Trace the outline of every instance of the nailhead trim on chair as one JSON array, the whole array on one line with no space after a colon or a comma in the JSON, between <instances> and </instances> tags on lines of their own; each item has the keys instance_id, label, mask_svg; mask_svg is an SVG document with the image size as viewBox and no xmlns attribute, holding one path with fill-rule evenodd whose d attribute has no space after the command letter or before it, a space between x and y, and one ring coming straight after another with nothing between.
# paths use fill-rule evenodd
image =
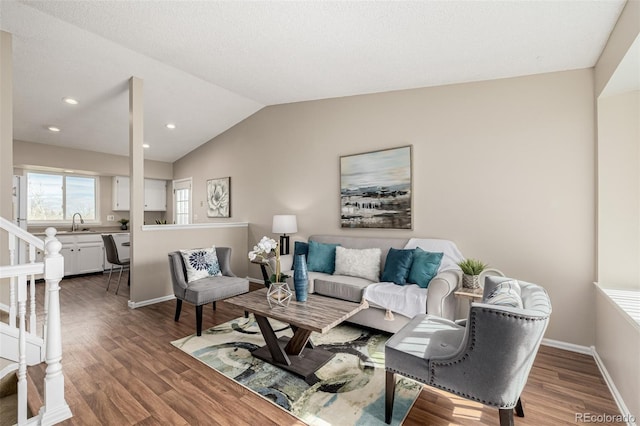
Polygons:
<instances>
[{"instance_id":1,"label":"nailhead trim on chair","mask_svg":"<svg viewBox=\"0 0 640 426\"><path fill-rule=\"evenodd\" d=\"M434 383L435 371L434 366L451 366L466 360L469 356L469 352L473 351L476 341L475 330L476 332L477 314L476 310L471 312L470 327L471 331L470 339L471 343L466 353L456 360L444 362L439 362L435 361L431 362L431 376L429 386L444 390L448 392L474 401L481 402L482 404L499 408L516 408L517 400L511 402L505 407L495 402L482 400L471 395L441 386ZM519 315L506 312L500 312L487 308L482 308L482 313L488 313L506 317L529 321L542 321L547 319L549 315L542 317L537 317L533 318L529 316ZM394 372L411 378L420 381L417 377L407 376L404 372L394 371Z\"/></svg>"}]
</instances>

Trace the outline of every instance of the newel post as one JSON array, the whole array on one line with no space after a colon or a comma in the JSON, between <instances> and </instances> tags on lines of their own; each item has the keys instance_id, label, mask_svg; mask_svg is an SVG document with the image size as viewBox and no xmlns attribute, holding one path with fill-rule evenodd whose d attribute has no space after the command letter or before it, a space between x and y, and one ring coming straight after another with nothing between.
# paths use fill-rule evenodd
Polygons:
<instances>
[{"instance_id":1,"label":"newel post","mask_svg":"<svg viewBox=\"0 0 640 426\"><path fill-rule=\"evenodd\" d=\"M48 301L48 317L46 333L46 357L45 361L47 365L44 386L44 404L39 413L42 425L54 424L72 416L70 409L64 397L64 377L62 373L62 353L59 285L64 273L64 259L60 253L62 245L58 240L48 241L45 247L45 280L47 285Z\"/></svg>"}]
</instances>

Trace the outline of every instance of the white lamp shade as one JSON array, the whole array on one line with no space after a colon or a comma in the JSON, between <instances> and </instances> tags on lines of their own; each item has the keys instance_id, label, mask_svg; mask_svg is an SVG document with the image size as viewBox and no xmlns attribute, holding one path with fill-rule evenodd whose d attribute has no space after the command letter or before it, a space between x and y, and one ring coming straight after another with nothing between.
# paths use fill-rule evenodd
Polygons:
<instances>
[{"instance_id":1,"label":"white lamp shade","mask_svg":"<svg viewBox=\"0 0 640 426\"><path fill-rule=\"evenodd\" d=\"M273 233L282 234L289 234L297 232L297 222L296 215L273 215L272 231Z\"/></svg>"}]
</instances>

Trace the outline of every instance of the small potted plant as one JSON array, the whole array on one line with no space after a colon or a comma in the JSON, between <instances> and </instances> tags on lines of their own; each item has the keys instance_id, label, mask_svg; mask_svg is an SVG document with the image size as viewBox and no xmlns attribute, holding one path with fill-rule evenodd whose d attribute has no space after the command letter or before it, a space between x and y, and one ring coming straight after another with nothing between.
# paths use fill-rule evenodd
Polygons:
<instances>
[{"instance_id":1,"label":"small potted plant","mask_svg":"<svg viewBox=\"0 0 640 426\"><path fill-rule=\"evenodd\" d=\"M488 265L477 259L466 259L458 263L458 266L462 269L463 273L463 279L462 281L463 287L468 288L475 289L480 287L479 276L482 271L487 268Z\"/></svg>"},{"instance_id":2,"label":"small potted plant","mask_svg":"<svg viewBox=\"0 0 640 426\"><path fill-rule=\"evenodd\" d=\"M128 228L129 219L123 218L118 221L120 224L121 222L121 229L123 230L127 230Z\"/></svg>"}]
</instances>

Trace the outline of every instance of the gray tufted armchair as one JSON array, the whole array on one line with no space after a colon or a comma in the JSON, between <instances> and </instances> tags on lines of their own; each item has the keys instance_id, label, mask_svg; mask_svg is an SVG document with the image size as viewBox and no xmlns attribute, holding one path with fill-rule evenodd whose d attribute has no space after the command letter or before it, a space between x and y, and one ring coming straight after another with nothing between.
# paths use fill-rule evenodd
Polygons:
<instances>
[{"instance_id":1,"label":"gray tufted armchair","mask_svg":"<svg viewBox=\"0 0 640 426\"><path fill-rule=\"evenodd\" d=\"M551 314L551 304L546 291L540 286L522 281L516 281L523 308L506 306L504 300L496 299L494 290L514 282L511 278L488 276L485 281L482 303L472 303L466 325L461 325L443 318L427 315L417 315L385 344L386 384L385 422L389 423L392 415L396 373L429 385L499 409L500 426L514 425L514 408L519 418L524 416L520 396L526 382Z\"/></svg>"},{"instance_id":2,"label":"gray tufted armchair","mask_svg":"<svg viewBox=\"0 0 640 426\"><path fill-rule=\"evenodd\" d=\"M188 282L184 261L180 251L172 252L168 254L171 277L175 296L177 300L176 309L174 320L179 321L183 300L196 306L196 330L197 336L201 336L202 330L202 315L203 305L213 302L213 309L216 310L216 301L249 292L249 280L237 277L231 270L231 247L216 247L216 252L222 276L212 276Z\"/></svg>"}]
</instances>

